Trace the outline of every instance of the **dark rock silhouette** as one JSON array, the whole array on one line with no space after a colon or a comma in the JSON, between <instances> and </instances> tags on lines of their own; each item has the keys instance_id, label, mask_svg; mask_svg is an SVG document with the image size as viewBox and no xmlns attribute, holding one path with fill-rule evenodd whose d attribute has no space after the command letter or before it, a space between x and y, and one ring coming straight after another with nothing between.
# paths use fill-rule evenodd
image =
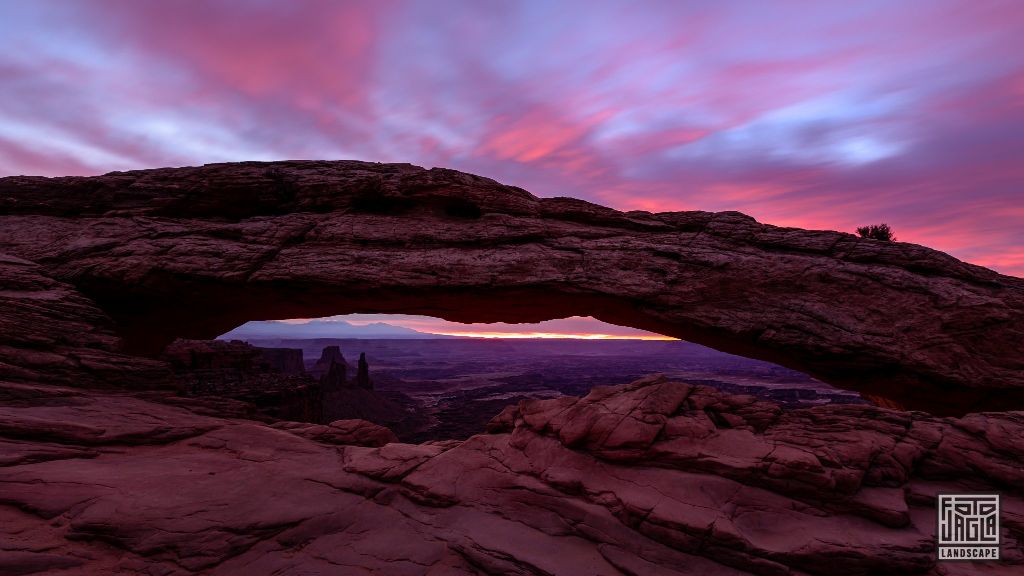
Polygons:
<instances>
[{"instance_id":1,"label":"dark rock silhouette","mask_svg":"<svg viewBox=\"0 0 1024 576\"><path fill-rule=\"evenodd\" d=\"M289 374L296 375L305 373L302 351L298 349L280 348L270 348L260 347L261 355L260 362L270 370L285 374Z\"/></svg>"},{"instance_id":2,"label":"dark rock silhouette","mask_svg":"<svg viewBox=\"0 0 1024 576\"><path fill-rule=\"evenodd\" d=\"M319 358L310 369L309 372L316 377L320 377L327 373L333 364L339 364L347 369L349 366L340 350L340 347L335 344L324 347Z\"/></svg>"},{"instance_id":3,"label":"dark rock silhouette","mask_svg":"<svg viewBox=\"0 0 1024 576\"><path fill-rule=\"evenodd\" d=\"M217 341L177 340L165 349L163 356L169 363L181 390L188 395L198 397L215 396L240 400L251 404L263 414L272 418L310 422L321 422L324 417L324 386L306 374L303 367L301 350L254 347L242 341Z\"/></svg>"},{"instance_id":4,"label":"dark rock silhouette","mask_svg":"<svg viewBox=\"0 0 1024 576\"><path fill-rule=\"evenodd\" d=\"M362 389L372 389L372 383L369 374L369 367L366 358L365 353L361 353L358 362L358 370L356 378L356 387Z\"/></svg>"},{"instance_id":5,"label":"dark rock silhouette","mask_svg":"<svg viewBox=\"0 0 1024 576\"><path fill-rule=\"evenodd\" d=\"M325 392L335 392L348 387L348 383L346 379L346 365L336 362L331 362L330 366L327 371L320 379L321 384Z\"/></svg>"},{"instance_id":6,"label":"dark rock silhouette","mask_svg":"<svg viewBox=\"0 0 1024 576\"><path fill-rule=\"evenodd\" d=\"M361 353L357 363L357 372L354 379L345 381L346 365L338 362L339 357L343 363L338 346L328 346L324 350L317 364L326 363L323 359L327 357L331 363L331 369L321 379L324 389L324 421L328 422L340 420L364 420L389 427L402 438L407 439L417 434L427 424L427 418L419 412L423 407L411 398L400 392L379 392L374 390L365 354Z\"/></svg>"},{"instance_id":7,"label":"dark rock silhouette","mask_svg":"<svg viewBox=\"0 0 1024 576\"><path fill-rule=\"evenodd\" d=\"M305 374L301 349L255 347L239 340L229 341L213 340L207 341L185 340L176 340L164 350L163 355L170 363L173 369L181 371L210 371L230 373L240 376L251 373L275 373L293 375Z\"/></svg>"},{"instance_id":8,"label":"dark rock silhouette","mask_svg":"<svg viewBox=\"0 0 1024 576\"><path fill-rule=\"evenodd\" d=\"M318 376L325 393L334 393L348 387L347 375L348 365L341 352L339 346L333 345L324 347L319 358L310 370L311 375Z\"/></svg>"},{"instance_id":9,"label":"dark rock silhouette","mask_svg":"<svg viewBox=\"0 0 1024 576\"><path fill-rule=\"evenodd\" d=\"M357 311L423 313L458 321L528 322L581 314L674 336L801 370L835 386L857 390L900 406L945 413L1024 407L1024 281L959 261L943 253L912 244L861 239L851 234L773 227L735 212L624 213L570 198L539 199L525 191L470 174L398 164L299 161L266 163L252 162L62 178L13 177L0 179L0 251L41 264L46 275L91 298L129 350L155 355L177 337L210 339L254 317L316 317Z\"/></svg>"}]
</instances>

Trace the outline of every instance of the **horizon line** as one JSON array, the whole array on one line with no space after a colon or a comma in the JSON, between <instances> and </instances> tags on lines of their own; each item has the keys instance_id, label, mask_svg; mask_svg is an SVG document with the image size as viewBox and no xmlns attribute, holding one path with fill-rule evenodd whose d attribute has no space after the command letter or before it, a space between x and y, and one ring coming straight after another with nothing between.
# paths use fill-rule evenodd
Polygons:
<instances>
[{"instance_id":1,"label":"horizon line","mask_svg":"<svg viewBox=\"0 0 1024 576\"><path fill-rule=\"evenodd\" d=\"M642 335L619 335L599 333L574 333L530 332L519 333L497 332L421 332L425 334L429 334L441 336L450 336L468 338L493 339L563 339L586 340L635 340L658 341L672 341L680 339L658 334Z\"/></svg>"}]
</instances>

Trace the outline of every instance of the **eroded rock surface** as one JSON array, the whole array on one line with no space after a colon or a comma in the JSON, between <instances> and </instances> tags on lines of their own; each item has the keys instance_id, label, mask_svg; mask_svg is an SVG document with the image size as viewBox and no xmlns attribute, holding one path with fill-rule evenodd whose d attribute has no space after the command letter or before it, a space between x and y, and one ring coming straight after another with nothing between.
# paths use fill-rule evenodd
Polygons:
<instances>
[{"instance_id":1,"label":"eroded rock surface","mask_svg":"<svg viewBox=\"0 0 1024 576\"><path fill-rule=\"evenodd\" d=\"M37 264L0 252L0 376L5 382L68 384L78 387L111 387L149 388L174 387L170 371L166 364L140 357L123 354L120 340L113 330L113 322L94 303L71 286L47 276ZM18 398L18 392L0 391L0 402Z\"/></svg>"},{"instance_id":2,"label":"eroded rock surface","mask_svg":"<svg viewBox=\"0 0 1024 576\"><path fill-rule=\"evenodd\" d=\"M527 401L502 413L487 433L465 441L414 445L396 443L388 430L360 421L274 425L193 415L180 408L102 392L53 388L45 397L62 399L60 405L19 406L0 409L0 565L7 573L204 574L353 573L420 574L520 573L525 574L1011 574L1024 568L1024 481L1023 414L981 414L962 419L943 419L867 406L837 406L783 411L774 403L652 377L626 386L595 389L588 397ZM1003 561L998 564L935 563L935 493L996 490L1002 494Z\"/></svg>"},{"instance_id":3,"label":"eroded rock surface","mask_svg":"<svg viewBox=\"0 0 1024 576\"><path fill-rule=\"evenodd\" d=\"M1024 407L1024 280L1003 276L918 245L860 239L850 234L773 227L734 212L623 213L571 198L538 199L524 190L456 171L393 164L311 161L226 164L117 173L87 178L0 178L0 250L37 263L54 279L74 285L114 320L112 327L130 349L155 354L176 337L209 339L252 319L323 316L351 312L423 313L453 320L523 322L580 314L651 330L802 370L824 381L908 407L944 413Z\"/></svg>"},{"instance_id":4,"label":"eroded rock surface","mask_svg":"<svg viewBox=\"0 0 1024 576\"><path fill-rule=\"evenodd\" d=\"M852 404L785 411L774 403L657 378L613 388L597 388L586 397L525 401L495 417L487 433L465 440L414 445L397 443L388 429L355 419L320 424L256 422L239 406L180 396L157 385L140 392L138 379L161 373L158 362L122 356L101 312L84 297L23 261L3 260L17 274L3 294L12 305L0 310L4 323L20 330L4 333L4 367L0 379L0 571L6 574L459 574L899 574L1014 573L1022 568L1021 542L1024 535L1023 413L977 413L958 420ZM1003 563L935 565L935 493L992 490L1002 494ZM115 365L128 390L95 381ZM49 317L77 330L50 336L50 324L28 320ZM47 362L53 362L54 383L47 382Z\"/></svg>"}]
</instances>

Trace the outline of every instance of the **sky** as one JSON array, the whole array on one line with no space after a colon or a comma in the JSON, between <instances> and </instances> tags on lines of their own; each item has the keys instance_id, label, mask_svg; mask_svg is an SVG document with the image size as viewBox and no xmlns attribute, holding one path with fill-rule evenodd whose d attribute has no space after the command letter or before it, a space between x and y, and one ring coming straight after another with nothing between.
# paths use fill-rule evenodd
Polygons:
<instances>
[{"instance_id":1,"label":"sky","mask_svg":"<svg viewBox=\"0 0 1024 576\"><path fill-rule=\"evenodd\" d=\"M286 338L318 338L327 335L342 338L381 338L380 323L407 328L429 334L449 336L488 338L591 339L663 340L675 340L669 337L633 328L604 323L590 317L572 317L527 324L490 323L464 324L427 316L398 314L351 314L317 319L291 319L279 321L252 321L219 337L226 339L264 338L271 336ZM305 332L279 329L284 324L293 329L297 325L310 325L312 330L305 328ZM354 330L349 325L360 327L379 327L372 332L363 332L358 328ZM335 328L339 323L343 327Z\"/></svg>"},{"instance_id":2,"label":"sky","mask_svg":"<svg viewBox=\"0 0 1024 576\"><path fill-rule=\"evenodd\" d=\"M900 240L924 244L1007 274L1024 277L1024 2L979 0L745 1L401 1L96 1L0 0L0 175L90 175L108 171L240 160L353 159L448 167L481 174L544 196L575 196L623 210L739 210L769 224L850 231L860 225L887 222Z\"/></svg>"}]
</instances>

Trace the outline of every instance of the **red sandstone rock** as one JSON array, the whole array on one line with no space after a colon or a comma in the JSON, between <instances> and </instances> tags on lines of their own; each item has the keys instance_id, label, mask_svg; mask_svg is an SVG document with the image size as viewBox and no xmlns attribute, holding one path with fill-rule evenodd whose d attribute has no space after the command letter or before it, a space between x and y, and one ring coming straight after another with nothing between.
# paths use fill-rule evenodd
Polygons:
<instances>
[{"instance_id":1,"label":"red sandstone rock","mask_svg":"<svg viewBox=\"0 0 1024 576\"><path fill-rule=\"evenodd\" d=\"M1010 573L1024 566L1021 544L1024 534L1024 449L1012 440L1024 434L1024 415L990 413L957 420L862 406L831 406L783 412L772 403L654 378L625 386L597 389L585 398L529 401L504 414L512 429L459 442L400 445L384 430L364 422L276 425L192 416L177 408L120 395L55 389L51 397L66 398L66 405L0 409L0 446L19 445L17 459L0 461L0 567L16 567L24 573L58 573L63 566L90 573L334 573L341 569L392 574L466 573L633 574L938 574L934 544L934 496L938 491L995 490L1003 494L1003 562L991 573ZM974 564L943 564L943 574L969 574Z\"/></svg>"},{"instance_id":2,"label":"red sandstone rock","mask_svg":"<svg viewBox=\"0 0 1024 576\"><path fill-rule=\"evenodd\" d=\"M46 276L39 266L18 258L0 253L0 378L8 382L45 382L49 384L67 384L79 387L173 388L173 379L165 363L120 353L121 342L113 331L113 322L91 301L69 285ZM20 395L11 389L0 393L0 401L18 399L7 395Z\"/></svg>"},{"instance_id":3,"label":"red sandstone rock","mask_svg":"<svg viewBox=\"0 0 1024 576\"><path fill-rule=\"evenodd\" d=\"M503 411L483 434L464 441L401 445L387 429L357 420L321 425L255 422L238 403L224 412L169 393L174 381L166 363L124 354L128 302L148 321L160 320L154 299L186 286L226 309L205 326L200 310L167 330L211 330L262 301L283 312L341 305L318 290L352 289L359 307L363 288L383 289L377 302L476 317L497 301L502 319L530 317L518 296L531 295L550 310L601 309L608 317L720 327L709 336L735 347L749 326L761 326L757 344L774 355L806 353L811 366L825 374L862 353L865 362L850 385L913 400L938 391L937 382L985 391L1020 386L1017 351L1004 347L1020 330L1019 282L910 245L877 246L836 234L774 229L735 215L621 213L568 199L541 201L519 190L456 172L351 163L284 163L108 175L98 179L0 179L0 244L46 263L42 267L18 257L0 255L0 574L582 574L1017 574L1024 565L1024 412L978 413L951 419L870 406L834 405L786 411L774 403L659 378L593 391L586 397L528 401ZM935 494L965 490L1002 493L1003 560L999 564L935 563ZM417 292L427 286L481 291L473 296ZM902 353L907 368L869 377ZM316 268L303 260L326 247L329 259ZM287 298L305 290L309 297L297 304ZM304 221L308 229L296 237L291 226ZM942 369L951 369L949 379L931 379ZM609 266L602 281L593 266ZM979 352L985 334L992 349Z\"/></svg>"},{"instance_id":4,"label":"red sandstone rock","mask_svg":"<svg viewBox=\"0 0 1024 576\"><path fill-rule=\"evenodd\" d=\"M47 275L77 287L107 313L130 348L155 352L176 337L211 338L251 319L309 317L359 311L424 313L459 321L530 321L588 314L614 323L648 329L803 370L827 382L937 414L1024 407L1024 280L1004 276L920 246L861 239L849 234L773 227L734 212L623 213L571 198L539 199L523 190L457 171L401 165L313 161L227 164L118 173L88 178L0 178L0 250L42 264Z\"/></svg>"},{"instance_id":5,"label":"red sandstone rock","mask_svg":"<svg viewBox=\"0 0 1024 576\"><path fill-rule=\"evenodd\" d=\"M336 420L328 425L311 424L295 422L283 422L272 425L274 428L285 430L297 435L320 442L334 444L378 447L391 443L399 442L392 430L361 419Z\"/></svg>"}]
</instances>

